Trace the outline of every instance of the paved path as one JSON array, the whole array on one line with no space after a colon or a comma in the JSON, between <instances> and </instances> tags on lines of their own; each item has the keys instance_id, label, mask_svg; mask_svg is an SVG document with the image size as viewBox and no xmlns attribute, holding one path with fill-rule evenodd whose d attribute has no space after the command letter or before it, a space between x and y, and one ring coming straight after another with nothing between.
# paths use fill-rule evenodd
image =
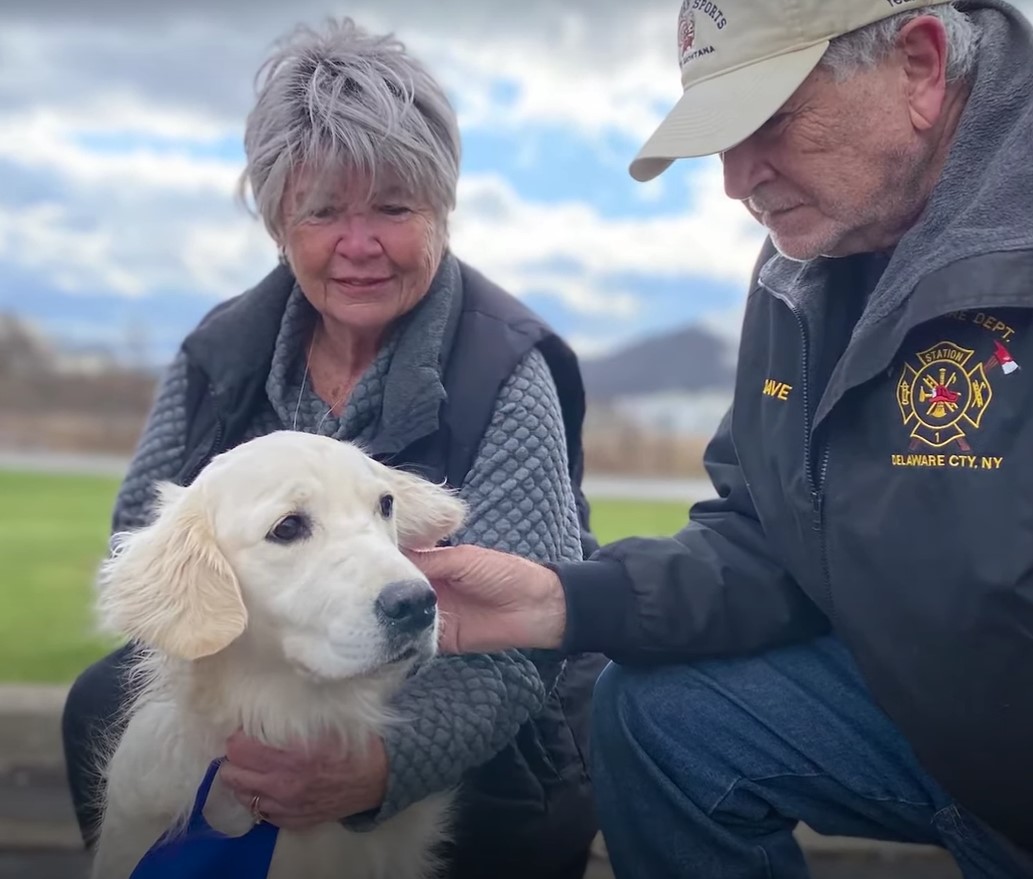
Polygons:
<instances>
[{"instance_id":1,"label":"paved path","mask_svg":"<svg viewBox=\"0 0 1033 879\"><path fill-rule=\"evenodd\" d=\"M655 501L666 501L685 504L687 510L689 505L697 501L714 496L715 492L710 482L704 479L650 478L604 475L586 476L583 483L585 494L592 499L621 499Z\"/></svg>"},{"instance_id":2,"label":"paved path","mask_svg":"<svg viewBox=\"0 0 1033 879\"><path fill-rule=\"evenodd\" d=\"M8 470L53 473L66 473L82 475L96 475L120 477L124 474L129 460L121 456L62 452L0 449L0 470Z\"/></svg>"}]
</instances>

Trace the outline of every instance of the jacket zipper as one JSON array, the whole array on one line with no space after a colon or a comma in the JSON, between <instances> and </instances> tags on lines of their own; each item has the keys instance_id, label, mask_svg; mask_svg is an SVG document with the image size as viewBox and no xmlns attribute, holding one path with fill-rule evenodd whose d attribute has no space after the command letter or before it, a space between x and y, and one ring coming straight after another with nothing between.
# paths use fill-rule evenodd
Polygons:
<instances>
[{"instance_id":1,"label":"jacket zipper","mask_svg":"<svg viewBox=\"0 0 1033 879\"><path fill-rule=\"evenodd\" d=\"M812 500L814 508L814 529L819 532L819 553L823 586L829 610L830 621L835 624L835 607L832 594L831 577L825 533L823 527L823 488L829 462L830 450L829 444L826 440L823 447L817 478L817 486L812 495Z\"/></svg>"},{"instance_id":2,"label":"jacket zipper","mask_svg":"<svg viewBox=\"0 0 1033 879\"><path fill-rule=\"evenodd\" d=\"M816 467L811 453L812 437L812 413L809 390L809 342L805 320L800 311L788 301L783 300L796 319L802 339L801 358L801 369L803 381L803 405L804 409L803 454L805 476L811 500L812 528L818 535L820 569L823 589L831 618L834 622L834 609L827 549L823 524L823 488L829 465L830 449L828 442L822 444Z\"/></svg>"}]
</instances>

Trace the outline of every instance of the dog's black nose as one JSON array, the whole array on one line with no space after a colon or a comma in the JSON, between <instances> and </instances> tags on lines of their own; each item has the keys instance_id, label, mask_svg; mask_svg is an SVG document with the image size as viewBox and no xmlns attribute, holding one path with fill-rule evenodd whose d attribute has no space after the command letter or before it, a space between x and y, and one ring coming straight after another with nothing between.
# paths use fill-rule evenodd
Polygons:
<instances>
[{"instance_id":1,"label":"dog's black nose","mask_svg":"<svg viewBox=\"0 0 1033 879\"><path fill-rule=\"evenodd\" d=\"M416 632L429 627L434 623L437 599L435 593L426 582L419 580L408 580L391 583L384 587L376 600L375 606L379 615L399 631Z\"/></svg>"}]
</instances>

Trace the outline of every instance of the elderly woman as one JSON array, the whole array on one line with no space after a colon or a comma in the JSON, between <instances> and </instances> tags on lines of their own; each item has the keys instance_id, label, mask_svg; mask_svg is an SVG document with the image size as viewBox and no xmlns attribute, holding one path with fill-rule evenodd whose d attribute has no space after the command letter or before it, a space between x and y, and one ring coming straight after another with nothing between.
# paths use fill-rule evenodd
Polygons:
<instances>
[{"instance_id":1,"label":"elderly woman","mask_svg":"<svg viewBox=\"0 0 1033 879\"><path fill-rule=\"evenodd\" d=\"M189 481L214 454L251 438L286 427L357 442L379 459L455 485L471 514L457 540L512 551L546 563L581 558L585 508L579 488L583 397L576 361L567 347L533 314L455 257L448 248L447 216L454 205L461 148L454 110L433 77L394 38L369 35L346 19L319 32L299 28L263 66L245 136L247 164L243 181L281 254L281 264L256 287L217 308L187 337L165 377L115 506L116 531L145 523L155 480ZM457 840L448 855L451 877L576 877L582 875L595 826L584 760L587 708L598 663L591 656L562 667L550 657L512 653L440 658L410 680L396 707L413 722L396 725L362 762L343 753L275 751L238 736L229 741L223 777L246 803L257 797L270 821L295 828L329 820L378 822L429 794L461 783ZM65 708L64 736L73 796L87 842L95 819L89 747L112 729L127 686L121 669L128 646L87 670L74 685Z\"/></svg>"}]
</instances>

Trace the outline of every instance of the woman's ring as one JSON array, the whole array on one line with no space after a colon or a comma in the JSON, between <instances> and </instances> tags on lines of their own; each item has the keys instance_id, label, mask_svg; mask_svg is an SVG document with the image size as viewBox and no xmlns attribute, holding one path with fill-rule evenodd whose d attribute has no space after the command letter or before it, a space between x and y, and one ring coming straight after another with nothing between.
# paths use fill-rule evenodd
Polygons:
<instances>
[{"instance_id":1,"label":"woman's ring","mask_svg":"<svg viewBox=\"0 0 1033 879\"><path fill-rule=\"evenodd\" d=\"M260 810L260 794L256 794L251 798L249 809L254 819L256 824L262 823L263 821L267 820L267 816Z\"/></svg>"}]
</instances>

